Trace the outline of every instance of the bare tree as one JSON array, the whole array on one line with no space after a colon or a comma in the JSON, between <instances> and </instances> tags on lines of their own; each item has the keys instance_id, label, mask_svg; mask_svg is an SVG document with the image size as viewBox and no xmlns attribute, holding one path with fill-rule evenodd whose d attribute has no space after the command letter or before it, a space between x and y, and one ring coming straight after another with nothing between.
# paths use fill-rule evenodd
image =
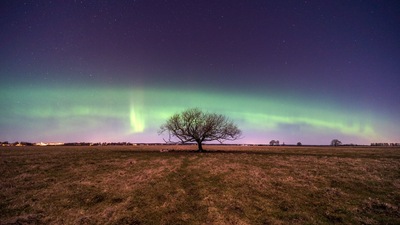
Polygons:
<instances>
[{"instance_id":1,"label":"bare tree","mask_svg":"<svg viewBox=\"0 0 400 225\"><path fill-rule=\"evenodd\" d=\"M270 146L279 146L279 140L271 140L270 142Z\"/></svg>"},{"instance_id":2,"label":"bare tree","mask_svg":"<svg viewBox=\"0 0 400 225\"><path fill-rule=\"evenodd\" d=\"M207 113L197 108L191 108L179 113L177 113L172 116L160 127L159 134L166 132L169 134L169 141L163 140L169 143L174 143L171 139L174 138L178 139L177 143L192 143L196 142L198 145L198 151L203 152L202 142L209 141L217 141L221 143L226 140L236 140L240 138L242 133L240 129L229 119L223 115L212 113Z\"/></svg>"},{"instance_id":3,"label":"bare tree","mask_svg":"<svg viewBox=\"0 0 400 225\"><path fill-rule=\"evenodd\" d=\"M331 146L335 146L335 147L340 145L343 143L337 139L333 139L331 142Z\"/></svg>"}]
</instances>

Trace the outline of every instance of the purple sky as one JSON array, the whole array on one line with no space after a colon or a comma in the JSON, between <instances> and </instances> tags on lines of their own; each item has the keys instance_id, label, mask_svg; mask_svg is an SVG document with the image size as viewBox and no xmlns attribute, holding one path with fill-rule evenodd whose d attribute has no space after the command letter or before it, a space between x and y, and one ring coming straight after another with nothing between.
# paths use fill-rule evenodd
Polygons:
<instances>
[{"instance_id":1,"label":"purple sky","mask_svg":"<svg viewBox=\"0 0 400 225\"><path fill-rule=\"evenodd\" d=\"M275 136L293 142L301 137L310 143L326 143L332 138L339 137L349 142L400 141L400 84L400 1L394 1L209 1L205 0L181 1L16 1L0 2L0 84L1 92L0 104L9 107L0 109L0 140L22 140L55 139L64 141L104 139L115 131L108 140L145 141L162 141L155 131L159 125L148 115L141 115L144 128L129 135L119 114L107 108L122 111L124 103L111 105L126 97L126 89L142 90L141 113L181 110L186 107L202 105L192 101L186 105L182 96L212 93L223 97L217 102L218 97L203 98L214 102L204 109L230 115L241 123L249 141L261 143ZM81 91L89 103L115 96L114 100L104 102L105 108L94 106L86 110L103 111L104 117L91 117L93 127L81 133L79 128L67 126L57 135L39 135L44 123L51 129L86 120L81 112L83 100L67 94ZM245 97L266 103L262 106L250 105L246 110L227 102L229 98ZM160 96L177 90L176 103L149 97L150 90L160 90ZM259 123L271 124L262 129L265 134L255 131L250 121L263 113ZM61 118L56 104L70 105L71 111ZM109 127L107 132L99 131L97 124L104 120L113 121L102 125ZM93 97L93 89L112 92L107 98L99 94ZM52 97L62 92L56 90L66 90L66 94L55 101ZM341 120L347 120L342 127L331 125ZM127 109L127 113L132 127L132 110ZM327 110L339 116L325 116ZM41 90L54 94L41 96ZM315 140L317 133L321 134L322 141ZM373 131L361 135L367 127ZM278 111L279 104L288 108ZM126 102L128 109L134 103ZM31 121L30 127L26 127L26 121ZM308 131L310 137L301 135ZM384 132L386 123L390 125Z\"/></svg>"}]
</instances>

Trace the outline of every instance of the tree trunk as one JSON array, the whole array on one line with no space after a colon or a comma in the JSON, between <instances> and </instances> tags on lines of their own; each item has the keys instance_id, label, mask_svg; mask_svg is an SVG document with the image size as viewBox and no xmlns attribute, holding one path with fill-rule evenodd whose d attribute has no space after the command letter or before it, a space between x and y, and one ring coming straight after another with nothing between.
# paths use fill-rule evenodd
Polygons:
<instances>
[{"instance_id":1,"label":"tree trunk","mask_svg":"<svg viewBox=\"0 0 400 225\"><path fill-rule=\"evenodd\" d=\"M203 152L202 143L201 141L197 141L198 147L198 152Z\"/></svg>"}]
</instances>

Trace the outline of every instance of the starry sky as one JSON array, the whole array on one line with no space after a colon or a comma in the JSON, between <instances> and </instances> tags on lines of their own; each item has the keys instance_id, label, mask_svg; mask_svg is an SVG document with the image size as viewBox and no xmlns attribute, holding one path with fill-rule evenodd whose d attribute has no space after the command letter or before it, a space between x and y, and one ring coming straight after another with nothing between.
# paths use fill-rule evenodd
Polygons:
<instances>
[{"instance_id":1,"label":"starry sky","mask_svg":"<svg viewBox=\"0 0 400 225\"><path fill-rule=\"evenodd\" d=\"M98 141L163 142L163 136L157 133L160 126L170 115L191 107L199 107L205 111L223 114L232 119L243 131L243 138L232 143L244 143L263 144L275 139L288 144L330 144L331 139L340 139L343 143L368 144L375 142L400 142L400 2L371 0L349 1L312 0L300 1L195 0L65 1L15 1L0 1L0 141L63 142Z\"/></svg>"}]
</instances>

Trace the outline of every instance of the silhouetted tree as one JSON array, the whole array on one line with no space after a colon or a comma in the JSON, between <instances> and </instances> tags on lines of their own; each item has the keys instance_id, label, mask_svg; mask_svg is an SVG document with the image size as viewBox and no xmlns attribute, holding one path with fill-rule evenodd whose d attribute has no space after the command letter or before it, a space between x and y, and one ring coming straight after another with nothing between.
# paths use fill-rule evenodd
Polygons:
<instances>
[{"instance_id":1,"label":"silhouetted tree","mask_svg":"<svg viewBox=\"0 0 400 225\"><path fill-rule=\"evenodd\" d=\"M297 146L302 146L302 143L301 142L297 142Z\"/></svg>"},{"instance_id":2,"label":"silhouetted tree","mask_svg":"<svg viewBox=\"0 0 400 225\"><path fill-rule=\"evenodd\" d=\"M221 143L226 140L236 140L241 137L241 130L229 119L223 115L212 113L207 113L197 108L191 108L179 113L177 113L172 116L160 127L159 134L163 133L167 131L169 135L169 140L165 142L172 143L171 138L175 138L178 139L178 143L185 143L196 142L198 146L198 151L203 152L202 143L206 141L218 141Z\"/></svg>"},{"instance_id":3,"label":"silhouetted tree","mask_svg":"<svg viewBox=\"0 0 400 225\"><path fill-rule=\"evenodd\" d=\"M337 139L333 139L331 142L331 146L335 146L335 147L340 145L343 143Z\"/></svg>"},{"instance_id":4,"label":"silhouetted tree","mask_svg":"<svg viewBox=\"0 0 400 225\"><path fill-rule=\"evenodd\" d=\"M279 140L271 140L270 142L270 146L279 146Z\"/></svg>"}]
</instances>

